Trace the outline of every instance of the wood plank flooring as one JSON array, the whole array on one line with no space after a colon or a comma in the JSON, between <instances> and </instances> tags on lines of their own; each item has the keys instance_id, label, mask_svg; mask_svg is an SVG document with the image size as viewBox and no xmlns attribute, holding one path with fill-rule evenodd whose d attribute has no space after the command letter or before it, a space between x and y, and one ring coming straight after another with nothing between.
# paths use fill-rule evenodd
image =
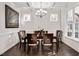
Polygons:
<instances>
[{"instance_id":1,"label":"wood plank flooring","mask_svg":"<svg viewBox=\"0 0 79 59\"><path fill-rule=\"evenodd\" d=\"M52 51L49 47L45 47L44 50L40 50L36 49L36 47L30 49L32 50L28 51L23 51L23 49L19 49L19 44L16 45L1 55L2 56L53 56ZM60 44L60 48L58 52L58 53L55 54L55 56L78 56L79 55L78 52L77 52L65 44L63 43Z\"/></svg>"}]
</instances>

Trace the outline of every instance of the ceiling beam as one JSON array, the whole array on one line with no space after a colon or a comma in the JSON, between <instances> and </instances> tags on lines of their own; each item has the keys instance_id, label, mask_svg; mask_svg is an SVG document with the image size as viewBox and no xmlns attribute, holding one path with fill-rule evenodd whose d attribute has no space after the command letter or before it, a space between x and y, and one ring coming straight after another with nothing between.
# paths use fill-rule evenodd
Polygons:
<instances>
[{"instance_id":1,"label":"ceiling beam","mask_svg":"<svg viewBox=\"0 0 79 59\"><path fill-rule=\"evenodd\" d=\"M29 8L30 6L30 5L27 1L26 3Z\"/></svg>"}]
</instances>

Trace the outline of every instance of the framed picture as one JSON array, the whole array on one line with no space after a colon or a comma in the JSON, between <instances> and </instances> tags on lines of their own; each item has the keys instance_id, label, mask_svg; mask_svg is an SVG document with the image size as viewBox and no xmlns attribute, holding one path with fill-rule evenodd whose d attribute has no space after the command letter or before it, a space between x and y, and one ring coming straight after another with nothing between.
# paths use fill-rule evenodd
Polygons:
<instances>
[{"instance_id":1,"label":"framed picture","mask_svg":"<svg viewBox=\"0 0 79 59\"><path fill-rule=\"evenodd\" d=\"M18 28L19 26L19 13L17 12L13 9L7 5L5 5L5 27L8 28Z\"/></svg>"},{"instance_id":2,"label":"framed picture","mask_svg":"<svg viewBox=\"0 0 79 59\"><path fill-rule=\"evenodd\" d=\"M57 22L58 20L58 14L51 14L50 17L50 21Z\"/></svg>"},{"instance_id":3,"label":"framed picture","mask_svg":"<svg viewBox=\"0 0 79 59\"><path fill-rule=\"evenodd\" d=\"M24 21L31 21L30 14L25 14L24 17Z\"/></svg>"}]
</instances>

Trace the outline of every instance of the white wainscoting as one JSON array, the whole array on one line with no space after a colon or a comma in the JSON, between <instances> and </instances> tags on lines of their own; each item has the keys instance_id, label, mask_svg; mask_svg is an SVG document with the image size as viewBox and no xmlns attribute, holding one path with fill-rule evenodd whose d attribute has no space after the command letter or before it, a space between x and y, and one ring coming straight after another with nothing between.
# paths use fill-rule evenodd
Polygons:
<instances>
[{"instance_id":1,"label":"white wainscoting","mask_svg":"<svg viewBox=\"0 0 79 59\"><path fill-rule=\"evenodd\" d=\"M3 32L5 33L0 33L0 56L2 54L9 49L15 45L19 42L19 40L17 32Z\"/></svg>"}]
</instances>

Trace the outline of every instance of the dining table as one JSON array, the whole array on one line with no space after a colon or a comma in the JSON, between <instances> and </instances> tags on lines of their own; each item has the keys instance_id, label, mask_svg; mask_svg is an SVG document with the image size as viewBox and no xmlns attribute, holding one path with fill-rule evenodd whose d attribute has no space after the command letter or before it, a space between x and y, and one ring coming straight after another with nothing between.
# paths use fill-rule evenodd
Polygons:
<instances>
[{"instance_id":1,"label":"dining table","mask_svg":"<svg viewBox=\"0 0 79 59\"><path fill-rule=\"evenodd\" d=\"M43 38L42 36L37 36L37 41L39 42L38 46L39 44L39 50L43 49L42 48L42 44Z\"/></svg>"}]
</instances>

